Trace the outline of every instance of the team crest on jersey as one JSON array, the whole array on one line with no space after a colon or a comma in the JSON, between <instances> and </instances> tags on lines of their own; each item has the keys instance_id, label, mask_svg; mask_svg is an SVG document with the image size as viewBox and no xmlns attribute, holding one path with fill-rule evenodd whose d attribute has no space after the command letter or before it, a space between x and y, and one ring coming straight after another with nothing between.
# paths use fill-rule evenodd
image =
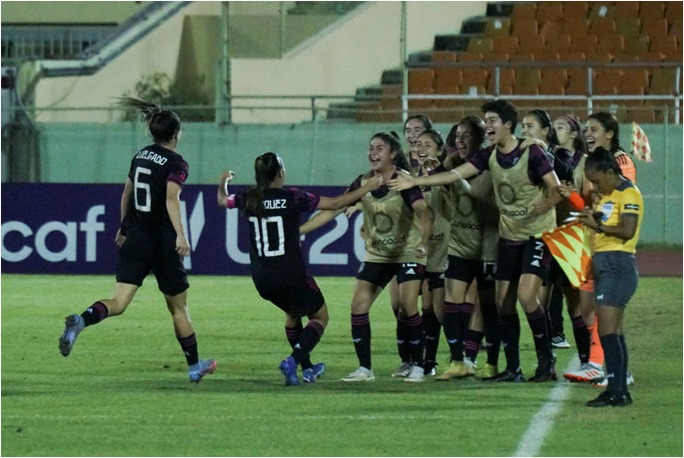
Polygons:
<instances>
[{"instance_id":1,"label":"team crest on jersey","mask_svg":"<svg viewBox=\"0 0 684 458\"><path fill-rule=\"evenodd\" d=\"M608 220L612 214L614 209L615 204L616 203L608 201L610 202L605 202L602 206L601 211L603 215L601 219L604 222Z\"/></svg>"},{"instance_id":2,"label":"team crest on jersey","mask_svg":"<svg viewBox=\"0 0 684 458\"><path fill-rule=\"evenodd\" d=\"M517 201L517 197L515 191L511 184L506 182L504 182L499 184L498 188L498 192L500 200L505 204L511 204Z\"/></svg>"}]
</instances>

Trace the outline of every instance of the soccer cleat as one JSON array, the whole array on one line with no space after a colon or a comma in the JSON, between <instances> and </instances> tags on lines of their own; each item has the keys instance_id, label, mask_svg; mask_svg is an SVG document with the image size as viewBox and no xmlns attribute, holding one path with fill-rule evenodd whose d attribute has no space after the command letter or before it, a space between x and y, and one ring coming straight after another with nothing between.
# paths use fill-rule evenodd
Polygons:
<instances>
[{"instance_id":1,"label":"soccer cleat","mask_svg":"<svg viewBox=\"0 0 684 458\"><path fill-rule=\"evenodd\" d=\"M439 364L433 361L425 361L424 366L424 375L427 376L432 376L436 375L436 368Z\"/></svg>"},{"instance_id":2,"label":"soccer cleat","mask_svg":"<svg viewBox=\"0 0 684 458\"><path fill-rule=\"evenodd\" d=\"M520 367L515 372L508 369L487 380L493 382L497 382L520 383L525 382L525 378Z\"/></svg>"},{"instance_id":3,"label":"soccer cleat","mask_svg":"<svg viewBox=\"0 0 684 458\"><path fill-rule=\"evenodd\" d=\"M412 365L409 375L402 381L411 383L424 382L424 371L423 367L416 365Z\"/></svg>"},{"instance_id":4,"label":"soccer cleat","mask_svg":"<svg viewBox=\"0 0 684 458\"><path fill-rule=\"evenodd\" d=\"M207 375L212 374L215 370L217 366L216 360L212 359L207 360L200 360L198 364L199 370L189 370L189 377L190 381L195 383L199 383L204 376Z\"/></svg>"},{"instance_id":5,"label":"soccer cleat","mask_svg":"<svg viewBox=\"0 0 684 458\"><path fill-rule=\"evenodd\" d=\"M557 375L555 370L555 366L556 358L554 354L551 359L544 358L540 358L537 367L535 371L535 375L527 381L539 383L549 381L557 381Z\"/></svg>"},{"instance_id":6,"label":"soccer cleat","mask_svg":"<svg viewBox=\"0 0 684 458\"><path fill-rule=\"evenodd\" d=\"M304 382L309 383L314 383L316 379L323 375L327 366L323 363L315 363L312 368L309 368L303 371L303 378Z\"/></svg>"},{"instance_id":7,"label":"soccer cleat","mask_svg":"<svg viewBox=\"0 0 684 458\"><path fill-rule=\"evenodd\" d=\"M408 376L410 374L411 370L411 364L407 362L402 362L400 367L393 373L392 372L392 377L399 377L403 378Z\"/></svg>"},{"instance_id":8,"label":"soccer cleat","mask_svg":"<svg viewBox=\"0 0 684 458\"><path fill-rule=\"evenodd\" d=\"M452 361L448 369L443 372L440 376L436 377L436 380L442 381L446 381L461 378L467 377L475 374L476 364L467 359L463 361Z\"/></svg>"},{"instance_id":9,"label":"soccer cleat","mask_svg":"<svg viewBox=\"0 0 684 458\"><path fill-rule=\"evenodd\" d=\"M551 340L551 344L554 348L563 349L571 348L571 345L567 342L566 337L562 334L561 334L554 336Z\"/></svg>"},{"instance_id":10,"label":"soccer cleat","mask_svg":"<svg viewBox=\"0 0 684 458\"><path fill-rule=\"evenodd\" d=\"M485 366L476 369L476 377L480 378L483 382L489 380L499 374L498 366L490 364L486 364Z\"/></svg>"},{"instance_id":11,"label":"soccer cleat","mask_svg":"<svg viewBox=\"0 0 684 458\"><path fill-rule=\"evenodd\" d=\"M602 378L604 379L593 382L593 386L599 388L604 388L608 386L608 382L607 378ZM632 385L635 383L633 375L630 370L629 372L628 370L626 377L626 384L627 386Z\"/></svg>"},{"instance_id":12,"label":"soccer cleat","mask_svg":"<svg viewBox=\"0 0 684 458\"><path fill-rule=\"evenodd\" d=\"M281 372L285 377L285 386L295 386L299 385L299 380L297 374L297 364L292 356L289 356L280 363L279 368Z\"/></svg>"},{"instance_id":13,"label":"soccer cleat","mask_svg":"<svg viewBox=\"0 0 684 458\"><path fill-rule=\"evenodd\" d=\"M345 377L340 380L343 382L367 382L374 381L375 377L373 371L364 367L359 367L359 368Z\"/></svg>"},{"instance_id":14,"label":"soccer cleat","mask_svg":"<svg viewBox=\"0 0 684 458\"><path fill-rule=\"evenodd\" d=\"M601 368L597 368L594 364L590 363L585 363L580 365L580 367L577 371L573 371L563 374L563 377L571 382L589 382L601 382L605 376L603 371Z\"/></svg>"},{"instance_id":15,"label":"soccer cleat","mask_svg":"<svg viewBox=\"0 0 684 458\"><path fill-rule=\"evenodd\" d=\"M591 407L606 407L610 406L615 407L623 407L628 405L633 402L631 395L627 394L615 394L608 391L604 391L596 398L586 403L586 406Z\"/></svg>"},{"instance_id":16,"label":"soccer cleat","mask_svg":"<svg viewBox=\"0 0 684 458\"><path fill-rule=\"evenodd\" d=\"M65 329L59 340L59 349L61 354L66 357L69 355L78 336L85 327L85 322L81 316L73 314L66 317L65 322Z\"/></svg>"}]
</instances>

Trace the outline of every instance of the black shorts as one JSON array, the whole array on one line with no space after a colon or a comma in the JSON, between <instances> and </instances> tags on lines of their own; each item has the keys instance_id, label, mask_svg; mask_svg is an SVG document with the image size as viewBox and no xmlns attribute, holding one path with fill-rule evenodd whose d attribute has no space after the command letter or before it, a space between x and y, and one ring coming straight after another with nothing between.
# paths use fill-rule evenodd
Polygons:
<instances>
[{"instance_id":1,"label":"black shorts","mask_svg":"<svg viewBox=\"0 0 684 458\"><path fill-rule=\"evenodd\" d=\"M166 295L174 296L183 292L189 288L188 278L183 263L182 257L175 251L176 243L176 232L172 229L163 227L148 233L135 230L129 230L124 244L119 251L120 256L116 273L116 282L130 284L140 287L151 270L156 277L159 290Z\"/></svg>"},{"instance_id":2,"label":"black shorts","mask_svg":"<svg viewBox=\"0 0 684 458\"><path fill-rule=\"evenodd\" d=\"M357 279L366 281L378 286L384 288L395 275L399 284L412 280L417 280L422 281L425 274L425 266L417 263L383 263L363 262L360 267L356 277Z\"/></svg>"},{"instance_id":3,"label":"black shorts","mask_svg":"<svg viewBox=\"0 0 684 458\"><path fill-rule=\"evenodd\" d=\"M251 276L258 292L262 298L271 302L286 313L296 317L310 316L319 311L325 302L324 298L314 278L306 272L300 272L294 273L277 270L269 273L262 271L258 274Z\"/></svg>"},{"instance_id":4,"label":"black shorts","mask_svg":"<svg viewBox=\"0 0 684 458\"><path fill-rule=\"evenodd\" d=\"M477 279L478 291L484 291L493 290L495 286L494 281L496 270L496 262L489 261L472 260L450 255L448 257L448 266L445 274L446 278L457 280L470 285L474 279Z\"/></svg>"},{"instance_id":5,"label":"black shorts","mask_svg":"<svg viewBox=\"0 0 684 458\"><path fill-rule=\"evenodd\" d=\"M429 291L433 291L436 289L445 288L445 274L442 272L425 272L425 280L427 283Z\"/></svg>"},{"instance_id":6,"label":"black shorts","mask_svg":"<svg viewBox=\"0 0 684 458\"><path fill-rule=\"evenodd\" d=\"M497 257L497 267L495 280L517 282L522 274L532 274L546 281L551 259L552 257L545 244L539 239L530 238L529 241L513 244L509 241L502 239L499 242Z\"/></svg>"},{"instance_id":7,"label":"black shorts","mask_svg":"<svg viewBox=\"0 0 684 458\"><path fill-rule=\"evenodd\" d=\"M617 251L596 252L593 257L594 291L597 304L613 306L623 310L635 292L637 288L639 276L636 266L634 255L630 253Z\"/></svg>"}]
</instances>

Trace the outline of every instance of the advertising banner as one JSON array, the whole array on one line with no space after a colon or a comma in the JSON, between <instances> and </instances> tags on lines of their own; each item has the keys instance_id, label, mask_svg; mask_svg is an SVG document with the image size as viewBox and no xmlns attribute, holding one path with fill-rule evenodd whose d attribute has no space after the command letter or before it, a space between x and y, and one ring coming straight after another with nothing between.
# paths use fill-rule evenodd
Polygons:
<instances>
[{"instance_id":1,"label":"advertising banner","mask_svg":"<svg viewBox=\"0 0 684 458\"><path fill-rule=\"evenodd\" d=\"M120 200L123 185L109 184L20 184L2 183L1 221L2 225L2 273L53 274L115 274L119 248L113 243L120 223ZM228 210L218 207L216 200L216 185L186 185L181 195L181 211L187 238L191 246L191 255L183 259L188 272L197 275L249 275L249 238L247 222L238 210ZM365 252L360 233L362 218L358 212L349 219L340 214L334 221L302 237L302 248L312 275L335 276L355 276ZM345 187L297 186L316 195L333 196L343 192ZM245 186L231 186L230 193L240 191Z\"/></svg>"}]
</instances>

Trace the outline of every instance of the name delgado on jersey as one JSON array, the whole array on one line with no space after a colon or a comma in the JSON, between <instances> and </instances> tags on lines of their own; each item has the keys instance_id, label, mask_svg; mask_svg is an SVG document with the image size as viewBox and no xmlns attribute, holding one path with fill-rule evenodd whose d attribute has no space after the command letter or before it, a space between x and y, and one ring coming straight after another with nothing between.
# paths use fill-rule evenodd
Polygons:
<instances>
[{"instance_id":1,"label":"name delgado on jersey","mask_svg":"<svg viewBox=\"0 0 684 458\"><path fill-rule=\"evenodd\" d=\"M159 165L164 165L168 160L168 159L156 153L147 150L143 150L137 154L135 158L138 159L142 159L151 161Z\"/></svg>"}]
</instances>

